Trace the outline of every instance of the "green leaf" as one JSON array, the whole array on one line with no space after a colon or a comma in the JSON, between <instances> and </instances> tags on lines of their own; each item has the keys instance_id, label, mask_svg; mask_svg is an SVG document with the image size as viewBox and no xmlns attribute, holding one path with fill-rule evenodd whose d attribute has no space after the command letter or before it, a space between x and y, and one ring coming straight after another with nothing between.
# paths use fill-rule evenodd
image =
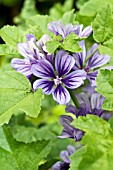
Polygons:
<instances>
[{"instance_id":1,"label":"green leaf","mask_svg":"<svg viewBox=\"0 0 113 170\"><path fill-rule=\"evenodd\" d=\"M38 39L39 39L43 36L43 32L39 26L29 26L31 27L26 30L26 34L32 34Z\"/></svg>"},{"instance_id":2,"label":"green leaf","mask_svg":"<svg viewBox=\"0 0 113 170\"><path fill-rule=\"evenodd\" d=\"M108 1L104 0L89 0L88 2L84 3L85 4L81 7L80 11L80 15L91 17L95 16L96 14L102 7L107 5L108 3L112 8L113 10L113 0L106 0Z\"/></svg>"},{"instance_id":3,"label":"green leaf","mask_svg":"<svg viewBox=\"0 0 113 170\"><path fill-rule=\"evenodd\" d=\"M71 162L70 167L70 169L68 170L76 170L82 158L82 156L85 151L85 147L81 147L83 148L79 148L78 150L75 150L77 151L73 153L70 157Z\"/></svg>"},{"instance_id":4,"label":"green leaf","mask_svg":"<svg viewBox=\"0 0 113 170\"><path fill-rule=\"evenodd\" d=\"M113 36L113 18L111 9L109 5L104 6L101 10L101 11L98 12L94 21L92 24L93 30L93 36L95 40L95 41L100 42L104 42L109 39Z\"/></svg>"},{"instance_id":5,"label":"green leaf","mask_svg":"<svg viewBox=\"0 0 113 170\"><path fill-rule=\"evenodd\" d=\"M112 111L113 109L113 70L109 71L111 70L100 70L96 80L96 84L97 86L96 91L100 93L101 94L106 97L106 99L104 103L102 108L106 110Z\"/></svg>"},{"instance_id":6,"label":"green leaf","mask_svg":"<svg viewBox=\"0 0 113 170\"><path fill-rule=\"evenodd\" d=\"M7 45L10 45L16 48L17 48L17 45L18 43L23 41L23 37L24 33L23 32L19 30L19 28L15 26L11 26L7 25L8 26L4 26L0 31L0 35L1 37Z\"/></svg>"},{"instance_id":7,"label":"green leaf","mask_svg":"<svg viewBox=\"0 0 113 170\"><path fill-rule=\"evenodd\" d=\"M33 25L39 26L44 33L49 33L47 26L48 23L53 21L53 18L50 16L46 15L42 15L36 14L38 15L35 15L31 17L30 17L26 20L26 24L29 26L35 26Z\"/></svg>"},{"instance_id":8,"label":"green leaf","mask_svg":"<svg viewBox=\"0 0 113 170\"><path fill-rule=\"evenodd\" d=\"M81 40L80 37L79 37L73 33L69 34L64 40L62 46L65 50L67 50L71 52L81 52L82 50L79 45L78 42L79 41Z\"/></svg>"},{"instance_id":9,"label":"green leaf","mask_svg":"<svg viewBox=\"0 0 113 170\"><path fill-rule=\"evenodd\" d=\"M76 166L74 161L74 157L76 158L77 155L75 151L75 154L71 157L73 157L72 160L71 167L77 167L76 168L76 170L99 170L101 169L106 170L111 170L111 167L113 167L113 132L111 128L110 129L110 124L104 120L94 115L88 115L85 117L81 116L73 121L72 125L73 125L77 128L84 131L85 133L84 137L83 137L81 142L84 146L85 144L85 150L80 154L79 159L79 164ZM70 170L75 170L74 168L70 168L72 169Z\"/></svg>"},{"instance_id":10,"label":"green leaf","mask_svg":"<svg viewBox=\"0 0 113 170\"><path fill-rule=\"evenodd\" d=\"M61 18L64 13L70 11L72 8L73 4L73 0L65 0L65 1L63 5L60 3L55 3L55 4L52 8L51 7L49 12L51 16L58 20L59 19Z\"/></svg>"},{"instance_id":11,"label":"green leaf","mask_svg":"<svg viewBox=\"0 0 113 170\"><path fill-rule=\"evenodd\" d=\"M73 10L66 12L62 17L61 19L60 19L64 25L69 24L70 23L75 24L75 19L76 15L74 14L74 10Z\"/></svg>"},{"instance_id":12,"label":"green leaf","mask_svg":"<svg viewBox=\"0 0 113 170\"><path fill-rule=\"evenodd\" d=\"M4 73L4 74L0 76L0 114L0 124L8 123L9 120L13 114L21 110L22 111L26 113L28 115L32 117L37 117L40 111L41 99L42 101L43 95L41 89L40 89L35 92L31 92L32 90L31 84L25 76L17 72L11 71L7 72Z\"/></svg>"},{"instance_id":13,"label":"green leaf","mask_svg":"<svg viewBox=\"0 0 113 170\"><path fill-rule=\"evenodd\" d=\"M18 54L18 50L15 48L9 45L5 44L1 44L0 47L0 55L7 55Z\"/></svg>"},{"instance_id":14,"label":"green leaf","mask_svg":"<svg viewBox=\"0 0 113 170\"><path fill-rule=\"evenodd\" d=\"M17 142L12 136L12 135L7 127L3 127L4 136L2 136L4 141L7 141L8 145L10 149L11 150L8 150L4 148L0 145L0 168L2 168L2 170L21 170L19 169L23 170L27 169L28 170L37 170L39 162L46 158L51 149L52 144L51 144L50 140L40 140L36 142L26 144L22 142Z\"/></svg>"},{"instance_id":15,"label":"green leaf","mask_svg":"<svg viewBox=\"0 0 113 170\"><path fill-rule=\"evenodd\" d=\"M61 47L61 43L57 41L53 40L46 42L46 46L49 53L52 54L60 45Z\"/></svg>"}]
</instances>

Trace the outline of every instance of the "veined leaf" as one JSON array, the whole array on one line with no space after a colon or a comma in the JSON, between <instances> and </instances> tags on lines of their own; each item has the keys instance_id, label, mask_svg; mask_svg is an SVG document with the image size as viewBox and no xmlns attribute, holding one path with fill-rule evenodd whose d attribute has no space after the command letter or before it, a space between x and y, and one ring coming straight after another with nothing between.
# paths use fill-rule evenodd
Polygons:
<instances>
[{"instance_id":1,"label":"veined leaf","mask_svg":"<svg viewBox=\"0 0 113 170\"><path fill-rule=\"evenodd\" d=\"M6 72L2 75L0 77L0 115L0 124L8 123L8 122L12 115L20 110L23 111L28 115L32 117L37 117L40 111L41 99L42 101L43 95L41 89L40 89L35 92L31 92L32 88L30 83L26 77L18 72L10 71L11 72Z\"/></svg>"},{"instance_id":2,"label":"veined leaf","mask_svg":"<svg viewBox=\"0 0 113 170\"><path fill-rule=\"evenodd\" d=\"M4 142L7 141L8 149L3 147L2 146L0 142L0 169L5 170L26 170L24 169L31 170L37 170L39 162L46 158L51 149L52 145L53 144L49 141L51 140L40 140L35 142L29 143L17 142L13 137L8 128L4 126L3 129L2 139ZM0 132L2 128L3 127L0 127Z\"/></svg>"}]
</instances>

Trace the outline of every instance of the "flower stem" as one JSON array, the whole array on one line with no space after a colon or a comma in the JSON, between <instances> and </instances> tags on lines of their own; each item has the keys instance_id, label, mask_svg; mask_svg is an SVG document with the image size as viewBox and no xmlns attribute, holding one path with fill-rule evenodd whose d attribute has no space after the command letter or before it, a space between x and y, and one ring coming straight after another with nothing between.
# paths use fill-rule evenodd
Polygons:
<instances>
[{"instance_id":1,"label":"flower stem","mask_svg":"<svg viewBox=\"0 0 113 170\"><path fill-rule=\"evenodd\" d=\"M98 47L87 57L85 62L87 62L93 55L98 49Z\"/></svg>"},{"instance_id":2,"label":"flower stem","mask_svg":"<svg viewBox=\"0 0 113 170\"><path fill-rule=\"evenodd\" d=\"M69 91L71 98L72 99L74 104L75 104L76 108L79 108L80 106L80 105L77 99L73 90L69 90Z\"/></svg>"}]
</instances>

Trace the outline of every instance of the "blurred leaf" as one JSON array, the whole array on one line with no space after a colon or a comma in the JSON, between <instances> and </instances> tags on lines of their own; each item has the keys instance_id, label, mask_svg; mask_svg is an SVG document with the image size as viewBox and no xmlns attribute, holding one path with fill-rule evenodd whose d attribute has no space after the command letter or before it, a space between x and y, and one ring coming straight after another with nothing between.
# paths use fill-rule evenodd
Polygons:
<instances>
[{"instance_id":1,"label":"blurred leaf","mask_svg":"<svg viewBox=\"0 0 113 170\"><path fill-rule=\"evenodd\" d=\"M20 110L24 112L28 115L32 117L37 117L40 111L41 99L42 101L43 95L41 89L40 89L33 93L32 91L31 93L32 88L30 83L26 77L18 72L10 71L11 72L6 72L1 75L0 78L0 116L0 124L2 124L7 123L13 114Z\"/></svg>"},{"instance_id":2,"label":"blurred leaf","mask_svg":"<svg viewBox=\"0 0 113 170\"><path fill-rule=\"evenodd\" d=\"M47 26L48 23L54 20L53 19L53 18L47 15L41 15L37 14L37 15L30 17L27 19L26 20L26 24L29 26L35 26L33 25L39 26L44 33L48 33L49 32Z\"/></svg>"},{"instance_id":3,"label":"blurred leaf","mask_svg":"<svg viewBox=\"0 0 113 170\"><path fill-rule=\"evenodd\" d=\"M69 11L63 14L65 15L61 16L63 17L61 18L60 19L64 25L71 23L71 24L75 24L76 23L75 20L76 14L74 14L74 10L70 10L72 11Z\"/></svg>"},{"instance_id":4,"label":"blurred leaf","mask_svg":"<svg viewBox=\"0 0 113 170\"><path fill-rule=\"evenodd\" d=\"M72 9L73 5L73 0L65 0L64 4L62 5L61 3L57 3L51 8L50 9L49 14L57 20L61 18L64 13L70 11Z\"/></svg>"},{"instance_id":5,"label":"blurred leaf","mask_svg":"<svg viewBox=\"0 0 113 170\"><path fill-rule=\"evenodd\" d=\"M46 157L47 157L48 153L50 152L52 144L51 143L49 140L42 140L35 142L27 144L26 144L22 142L17 142L12 136L8 128L6 127L3 128L4 136L2 136L4 141L7 141L8 145L10 149L10 150L6 148L2 148L1 144L0 147L0 166L2 169L3 170L8 170L6 169L13 170L26 170L24 169L31 170L37 170L38 165L40 161Z\"/></svg>"},{"instance_id":6,"label":"blurred leaf","mask_svg":"<svg viewBox=\"0 0 113 170\"><path fill-rule=\"evenodd\" d=\"M106 0L108 1L104 0L90 0L85 3L84 4L80 9L80 15L91 17L95 16L96 14L102 7L107 5L108 3L112 8L113 10L113 0Z\"/></svg>"}]
</instances>

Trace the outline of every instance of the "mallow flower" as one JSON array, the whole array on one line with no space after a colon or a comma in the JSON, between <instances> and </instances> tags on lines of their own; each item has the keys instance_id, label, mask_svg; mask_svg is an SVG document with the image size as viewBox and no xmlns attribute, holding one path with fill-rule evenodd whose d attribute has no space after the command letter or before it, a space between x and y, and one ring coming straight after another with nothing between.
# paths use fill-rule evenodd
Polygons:
<instances>
[{"instance_id":1,"label":"mallow flower","mask_svg":"<svg viewBox=\"0 0 113 170\"><path fill-rule=\"evenodd\" d=\"M47 35L43 35L41 39L37 42L36 41L36 37L32 34L27 34L26 37L26 42L24 43L18 43L18 48L19 52L24 58L25 59L13 58L11 62L13 68L17 71L23 74L27 77L29 78L32 74L31 68L33 63L34 65L38 60L42 58L46 58L48 60L52 61L53 57L53 56L48 54L46 50L45 43L45 42L49 40L49 37Z\"/></svg>"},{"instance_id":2,"label":"mallow flower","mask_svg":"<svg viewBox=\"0 0 113 170\"><path fill-rule=\"evenodd\" d=\"M60 157L62 160L63 161L59 161L54 164L51 168L51 170L68 170L70 166L69 166L71 162L69 158L69 156L73 154L76 150L74 147L75 146L69 145L67 146L67 150L64 150L60 152Z\"/></svg>"},{"instance_id":3,"label":"mallow flower","mask_svg":"<svg viewBox=\"0 0 113 170\"><path fill-rule=\"evenodd\" d=\"M108 113L104 110L102 108L103 103L105 99L103 96L96 92L89 94L83 92L79 94L78 93L77 98L79 102L80 106L81 107L77 108L73 106L68 104L66 107L66 112L69 112L75 115L77 119L80 116L87 116L87 114L90 114L95 115L106 120L110 120L109 119L113 114L108 112ZM81 139L84 134L84 132L78 129L77 129L71 125L71 123L73 120L74 119L70 116L69 116L64 115L60 116L60 122L61 124L64 128L59 138L72 138L76 141L82 140Z\"/></svg>"},{"instance_id":4,"label":"mallow flower","mask_svg":"<svg viewBox=\"0 0 113 170\"><path fill-rule=\"evenodd\" d=\"M33 85L33 89L35 90L39 88L42 88L43 93L47 95L52 94L54 99L55 100L60 104L65 104L69 102L70 100L70 95L68 90L66 88L73 89L77 88L83 84L86 77L86 75L84 71L83 70L79 70L73 71L72 69L75 63L75 59L70 55L64 51L62 50L61 50L57 52L55 59L55 71L53 65L48 61L44 59L40 59L36 64L33 64L32 68L32 72L35 76L39 78L39 79L35 81Z\"/></svg>"},{"instance_id":5,"label":"mallow flower","mask_svg":"<svg viewBox=\"0 0 113 170\"><path fill-rule=\"evenodd\" d=\"M75 59L76 60L74 68L76 70L80 69L85 71L87 75L87 78L90 82L92 86L96 86L96 80L95 82L98 72L98 68L102 66L103 66L109 62L110 58L110 56L106 55L100 55L98 51L98 44L95 43L87 53L86 51L85 42L83 41L81 41L80 45L83 51L78 53L74 53L73 56Z\"/></svg>"},{"instance_id":6,"label":"mallow flower","mask_svg":"<svg viewBox=\"0 0 113 170\"><path fill-rule=\"evenodd\" d=\"M62 40L64 40L68 34L69 35L70 33L74 33L80 37L88 37L92 32L92 28L93 27L89 26L84 29L83 30L83 25L77 25L73 26L71 23L67 24L64 26L62 22L60 20L58 21L54 21L49 23L48 26L49 31L53 32L56 36L60 35L62 36Z\"/></svg>"}]
</instances>

